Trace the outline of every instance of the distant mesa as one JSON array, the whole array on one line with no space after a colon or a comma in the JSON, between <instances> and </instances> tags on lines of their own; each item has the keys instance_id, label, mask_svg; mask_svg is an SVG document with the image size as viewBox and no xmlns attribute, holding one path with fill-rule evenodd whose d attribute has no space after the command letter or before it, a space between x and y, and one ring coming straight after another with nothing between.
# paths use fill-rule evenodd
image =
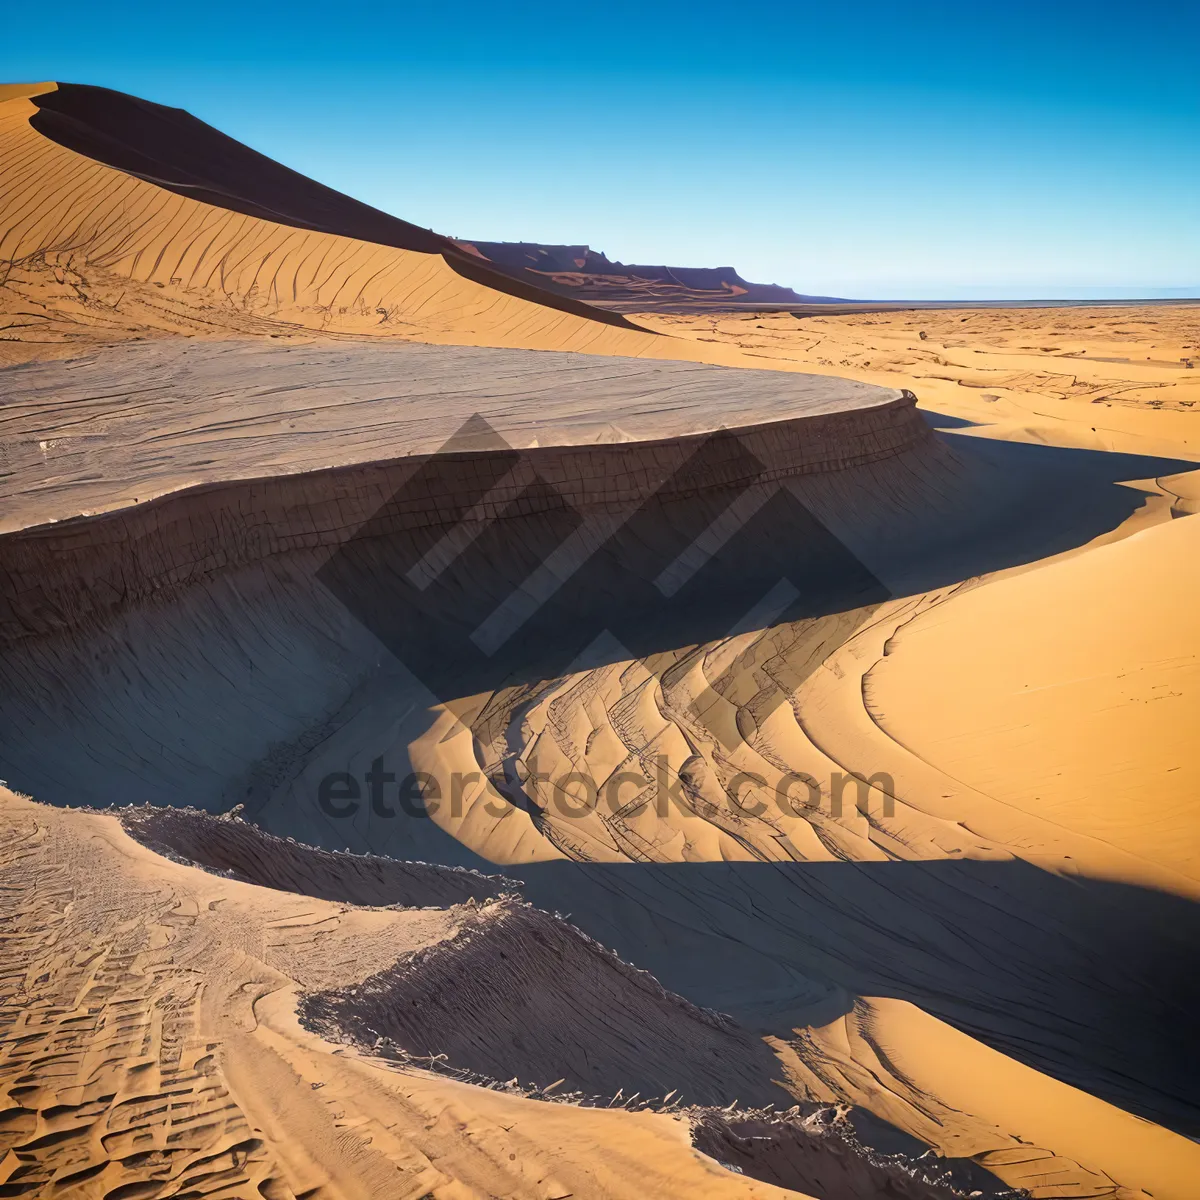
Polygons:
<instances>
[{"instance_id":1,"label":"distant mesa","mask_svg":"<svg viewBox=\"0 0 1200 1200\"><path fill-rule=\"evenodd\" d=\"M616 263L587 245L554 245L526 242L457 241L459 248L487 260L493 267L519 279L528 280L532 274L546 290L615 311L692 311L709 307L727 309L732 305L749 307L845 303L841 298L800 294L785 286L747 282L733 267L698 268Z\"/></svg>"}]
</instances>

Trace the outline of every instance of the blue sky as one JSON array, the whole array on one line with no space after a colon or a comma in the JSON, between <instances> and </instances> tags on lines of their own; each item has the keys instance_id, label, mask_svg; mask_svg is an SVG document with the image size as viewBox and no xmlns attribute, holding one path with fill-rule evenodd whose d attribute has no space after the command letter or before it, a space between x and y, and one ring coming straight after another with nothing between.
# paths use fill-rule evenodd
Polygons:
<instances>
[{"instance_id":1,"label":"blue sky","mask_svg":"<svg viewBox=\"0 0 1200 1200\"><path fill-rule=\"evenodd\" d=\"M1200 3L975 2L725 3L429 3L260 5L219 1L184 5L57 2L52 6L1 0L0 80L57 79L109 86L182 107L288 165L395 214L459 237L587 243L619 260L700 266L735 265L749 278L815 293L884 298L1014 298L1200 294Z\"/></svg>"}]
</instances>

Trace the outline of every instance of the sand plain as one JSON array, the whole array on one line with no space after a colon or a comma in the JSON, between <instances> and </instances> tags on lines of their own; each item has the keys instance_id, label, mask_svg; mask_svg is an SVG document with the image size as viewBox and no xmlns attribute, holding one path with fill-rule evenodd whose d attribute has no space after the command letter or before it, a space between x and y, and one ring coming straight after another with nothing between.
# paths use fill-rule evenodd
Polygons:
<instances>
[{"instance_id":1,"label":"sand plain","mask_svg":"<svg viewBox=\"0 0 1200 1200\"><path fill-rule=\"evenodd\" d=\"M1196 386L1186 361L1200 344L1200 308L1030 310L797 317L787 313L601 320L468 279L434 245L413 249L274 220L153 184L38 133L35 87L0 93L7 366L0 373L5 448L0 743L4 948L0 961L0 1187L9 1195L151 1196L969 1196L1191 1198L1200 1172L1196 1095L1197 785ZM377 770L463 780L459 802L408 810L363 791L336 816L318 798L331 773L365 781ZM530 594L537 602L502 654L476 655L461 637ZM620 806L578 805L565 777L628 784ZM487 421L432 475L424 453L477 413ZM781 783L813 779L810 803L780 808ZM406 614L415 568L434 579ZM595 481L561 503L564 479Z\"/></svg>"}]
</instances>

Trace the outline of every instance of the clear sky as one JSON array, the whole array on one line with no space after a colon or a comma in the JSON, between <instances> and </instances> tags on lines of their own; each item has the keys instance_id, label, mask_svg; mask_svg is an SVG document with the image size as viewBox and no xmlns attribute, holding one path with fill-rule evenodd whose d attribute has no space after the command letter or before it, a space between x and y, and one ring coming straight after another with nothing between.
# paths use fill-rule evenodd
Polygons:
<instances>
[{"instance_id":1,"label":"clear sky","mask_svg":"<svg viewBox=\"0 0 1200 1200\"><path fill-rule=\"evenodd\" d=\"M293 3L283 6L208 0L191 3L0 0L0 81L55 79L108 86L183 108L298 170L399 216L462 238L587 243L622 261L737 267L751 280L788 284L803 292L878 298L1019 298L1200 294L1200 1L999 0L715 3L704 0L500 3Z\"/></svg>"}]
</instances>

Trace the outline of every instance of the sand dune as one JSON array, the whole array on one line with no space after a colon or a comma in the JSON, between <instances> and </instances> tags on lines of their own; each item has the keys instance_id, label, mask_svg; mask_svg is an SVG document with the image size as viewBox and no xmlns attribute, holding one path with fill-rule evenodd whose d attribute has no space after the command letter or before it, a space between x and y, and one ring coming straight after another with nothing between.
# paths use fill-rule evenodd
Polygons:
<instances>
[{"instance_id":1,"label":"sand dune","mask_svg":"<svg viewBox=\"0 0 1200 1200\"><path fill-rule=\"evenodd\" d=\"M1196 752L1195 512L1200 511L1192 373L1196 309L616 319L498 275L446 240L302 179L181 113L113 94L49 84L0 91L4 343L0 552L0 775L41 804L0 790L0 1189L5 1194L288 1196L879 1196L1192 1197L1198 1159Z\"/></svg>"},{"instance_id":2,"label":"sand dune","mask_svg":"<svg viewBox=\"0 0 1200 1200\"><path fill-rule=\"evenodd\" d=\"M92 345L154 335L311 337L315 334L741 363L744 355L647 334L625 318L515 279L438 235L368 207L292 172L183 113L103 89L50 83L8 87L0 96L0 199L6 218L0 241L0 260L5 262L0 308L6 361L69 355Z\"/></svg>"},{"instance_id":3,"label":"sand dune","mask_svg":"<svg viewBox=\"0 0 1200 1200\"><path fill-rule=\"evenodd\" d=\"M728 1019L700 1012L549 915L515 905L362 908L266 889L167 860L131 841L115 817L39 807L0 790L6 872L2 911L6 936L25 947L25 971L6 970L0 1021L7 1052L0 1066L4 1185L8 1194L268 1196L645 1196L804 1196L794 1185L812 1177L827 1195L868 1200L884 1178L895 1195L920 1200L955 1200L967 1187L933 1182L903 1154L872 1151L836 1125L772 1118L789 1146L788 1191L734 1174L691 1147L693 1126L712 1129L723 1117L705 1108L654 1112L621 1095L607 1108L536 1102L511 1085L472 1086L383 1056L323 1040L310 1026L372 1020L401 1036L398 987L446 984L427 964L470 955L462 982L477 978L480 954L515 951L535 977L557 975L557 991L542 991L542 1019L579 1022L581 1002L627 1017L610 1028L613 1052L659 1006L661 1034L701 1040L657 1068L686 1083L689 1057L716 1081L703 1041L746 1039ZM509 1047L516 1060L556 1069L580 1052L563 1023L560 1038ZM472 1023L454 1021L437 1034L438 1003L421 1006L423 1036L451 1049ZM491 1022L511 1030L523 1014L522 993L484 996ZM162 819L178 831L180 818L138 810L123 816L137 828ZM730 1064L744 1070L756 1052L748 1042ZM969 1176L999 1196L992 1175ZM326 873L317 862L312 881L322 891ZM603 1079L594 1062L585 1068L592 1083ZM592 990L604 975L612 992ZM613 1148L598 1159L597 1143Z\"/></svg>"},{"instance_id":4,"label":"sand dune","mask_svg":"<svg viewBox=\"0 0 1200 1200\"><path fill-rule=\"evenodd\" d=\"M3 917L7 937L23 945L22 970L6 959L0 1024L7 1054L0 1062L2 1170L8 1194L294 1196L615 1195L732 1195L766 1197L788 1193L731 1175L689 1148L687 1127L667 1115L586 1111L544 1104L357 1059L305 1032L295 1020L296 991L363 980L396 956L447 937L464 917L455 910L361 909L259 888L171 863L129 840L114 817L62 812L33 805L2 791L5 868ZM588 1150L598 1139L623 1147L599 1161Z\"/></svg>"},{"instance_id":5,"label":"sand dune","mask_svg":"<svg viewBox=\"0 0 1200 1200\"><path fill-rule=\"evenodd\" d=\"M151 329L190 333L237 331L265 334L269 325L339 333L379 332L409 340L459 340L474 335L484 344L645 353L655 340L609 314L593 314L547 294L522 298L520 285L453 250L445 240L310 183L296 194L301 179L183 114L146 104L96 89L63 89L47 83L6 99L0 115L0 137L4 150L0 197L8 218L0 253L12 263L6 278L10 336L36 343L128 337ZM184 158L229 167L244 192L289 196L283 211L230 191L223 177L187 176L168 191L175 170L160 158L169 146ZM144 157L148 126L157 159Z\"/></svg>"}]
</instances>

